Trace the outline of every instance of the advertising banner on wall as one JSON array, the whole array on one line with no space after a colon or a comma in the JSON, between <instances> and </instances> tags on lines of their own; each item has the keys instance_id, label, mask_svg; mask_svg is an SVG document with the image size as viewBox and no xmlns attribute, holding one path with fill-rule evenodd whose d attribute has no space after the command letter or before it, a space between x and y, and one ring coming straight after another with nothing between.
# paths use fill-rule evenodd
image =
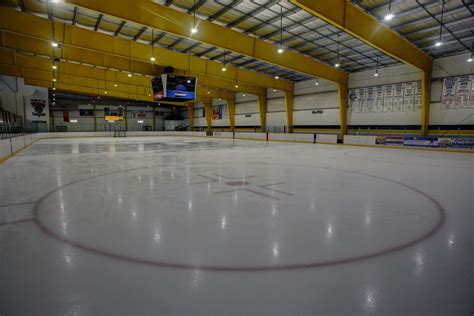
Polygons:
<instances>
[{"instance_id":1,"label":"advertising banner on wall","mask_svg":"<svg viewBox=\"0 0 474 316\"><path fill-rule=\"evenodd\" d=\"M406 146L427 147L438 147L438 138L432 137L404 137L404 140L403 145Z\"/></svg>"},{"instance_id":2,"label":"advertising banner on wall","mask_svg":"<svg viewBox=\"0 0 474 316\"><path fill-rule=\"evenodd\" d=\"M376 144L381 145L401 146L403 146L404 142L404 137L402 136L377 136L376 140Z\"/></svg>"},{"instance_id":3,"label":"advertising banner on wall","mask_svg":"<svg viewBox=\"0 0 474 316\"><path fill-rule=\"evenodd\" d=\"M444 148L459 148L474 149L474 138L439 138L439 147Z\"/></svg>"}]
</instances>

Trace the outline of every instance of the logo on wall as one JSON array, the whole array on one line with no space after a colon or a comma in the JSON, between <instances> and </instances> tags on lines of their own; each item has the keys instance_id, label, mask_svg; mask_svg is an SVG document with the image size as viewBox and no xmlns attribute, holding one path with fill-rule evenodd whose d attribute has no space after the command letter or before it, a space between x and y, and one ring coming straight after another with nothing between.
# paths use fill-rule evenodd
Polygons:
<instances>
[{"instance_id":1,"label":"logo on wall","mask_svg":"<svg viewBox=\"0 0 474 316\"><path fill-rule=\"evenodd\" d=\"M37 117L39 118L45 116L46 114L45 115L46 100L38 99L30 99L30 103L32 107L33 111L32 112L33 117Z\"/></svg>"}]
</instances>

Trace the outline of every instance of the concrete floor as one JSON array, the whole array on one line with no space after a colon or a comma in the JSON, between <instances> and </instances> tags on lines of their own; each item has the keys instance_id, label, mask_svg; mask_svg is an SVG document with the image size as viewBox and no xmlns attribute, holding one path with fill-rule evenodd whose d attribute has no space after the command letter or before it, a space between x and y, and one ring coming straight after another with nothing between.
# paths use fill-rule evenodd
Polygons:
<instances>
[{"instance_id":1,"label":"concrete floor","mask_svg":"<svg viewBox=\"0 0 474 316\"><path fill-rule=\"evenodd\" d=\"M440 315L472 315L474 308L473 214L474 210L474 155L456 153L324 145L222 140L203 138L158 137L154 138L98 138L42 140L0 166L0 312L1 316L20 315Z\"/></svg>"}]
</instances>

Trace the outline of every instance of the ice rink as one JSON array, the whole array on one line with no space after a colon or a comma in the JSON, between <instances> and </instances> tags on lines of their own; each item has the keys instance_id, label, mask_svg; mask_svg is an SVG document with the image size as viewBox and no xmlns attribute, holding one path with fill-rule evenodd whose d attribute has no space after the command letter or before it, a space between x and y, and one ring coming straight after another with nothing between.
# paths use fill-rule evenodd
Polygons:
<instances>
[{"instance_id":1,"label":"ice rink","mask_svg":"<svg viewBox=\"0 0 474 316\"><path fill-rule=\"evenodd\" d=\"M0 166L0 315L358 315L472 315L474 308L473 214L474 210L474 155L446 152L202 138L166 137L131 138L86 138L41 140Z\"/></svg>"}]
</instances>

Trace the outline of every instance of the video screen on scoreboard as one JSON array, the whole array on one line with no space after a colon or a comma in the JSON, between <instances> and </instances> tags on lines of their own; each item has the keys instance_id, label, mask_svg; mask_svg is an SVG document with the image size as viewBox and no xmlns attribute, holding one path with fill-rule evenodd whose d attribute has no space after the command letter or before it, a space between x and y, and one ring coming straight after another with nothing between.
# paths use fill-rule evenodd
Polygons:
<instances>
[{"instance_id":1,"label":"video screen on scoreboard","mask_svg":"<svg viewBox=\"0 0 474 316\"><path fill-rule=\"evenodd\" d=\"M152 80L152 87L155 101L172 101L176 102L194 100L196 97L196 87L197 85L196 78L194 77L179 76L167 74L163 74L159 77L157 77Z\"/></svg>"}]
</instances>

